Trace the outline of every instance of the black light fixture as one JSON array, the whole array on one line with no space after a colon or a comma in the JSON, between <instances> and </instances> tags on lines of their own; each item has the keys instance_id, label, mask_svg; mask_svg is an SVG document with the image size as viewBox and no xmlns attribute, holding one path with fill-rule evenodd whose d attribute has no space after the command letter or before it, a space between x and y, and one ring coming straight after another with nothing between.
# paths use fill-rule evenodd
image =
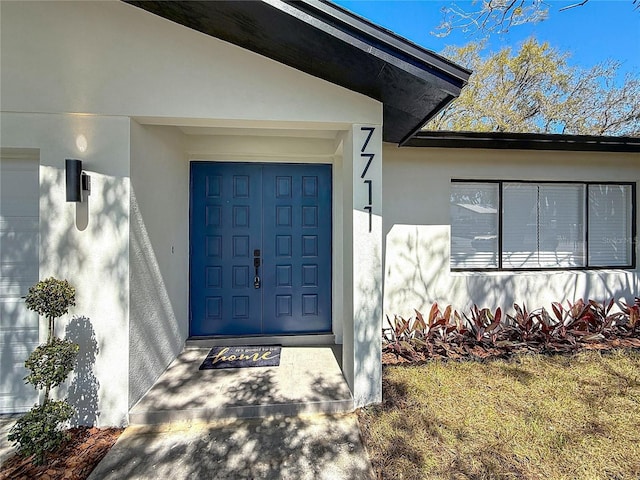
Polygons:
<instances>
[{"instance_id":1,"label":"black light fixture","mask_svg":"<svg viewBox=\"0 0 640 480\"><path fill-rule=\"evenodd\" d=\"M83 198L82 193L85 192L90 195L90 176L82 171L82 161L75 159L66 159L65 165L66 179L66 202L82 202Z\"/></svg>"}]
</instances>

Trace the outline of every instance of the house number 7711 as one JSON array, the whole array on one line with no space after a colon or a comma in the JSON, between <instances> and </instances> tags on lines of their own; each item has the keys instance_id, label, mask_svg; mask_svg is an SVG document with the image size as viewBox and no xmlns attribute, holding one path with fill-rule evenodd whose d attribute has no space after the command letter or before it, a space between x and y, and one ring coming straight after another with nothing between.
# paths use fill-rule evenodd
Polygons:
<instances>
[{"instance_id":1,"label":"house number 7711","mask_svg":"<svg viewBox=\"0 0 640 480\"><path fill-rule=\"evenodd\" d=\"M368 203L364 206L364 210L368 211L369 219L369 232L373 231L372 230L373 190L373 180L366 178L369 169L374 159L375 155L374 153L368 153L367 148L372 137L375 131L375 127L361 127L361 132L367 132L367 136L361 146L361 157L364 161L364 167L361 174L361 179L363 179L363 183L367 185L368 189Z\"/></svg>"}]
</instances>

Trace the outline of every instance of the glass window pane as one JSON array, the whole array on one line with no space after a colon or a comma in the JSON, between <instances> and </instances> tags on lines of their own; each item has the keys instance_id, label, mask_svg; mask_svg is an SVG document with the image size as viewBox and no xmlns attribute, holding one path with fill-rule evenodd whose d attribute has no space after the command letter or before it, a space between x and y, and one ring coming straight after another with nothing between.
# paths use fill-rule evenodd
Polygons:
<instances>
[{"instance_id":1,"label":"glass window pane","mask_svg":"<svg viewBox=\"0 0 640 480\"><path fill-rule=\"evenodd\" d=\"M502 255L503 268L525 268L538 266L537 253L537 223L538 219L537 200L537 185L521 183L503 183L503 232Z\"/></svg>"},{"instance_id":2,"label":"glass window pane","mask_svg":"<svg viewBox=\"0 0 640 480\"><path fill-rule=\"evenodd\" d=\"M564 268L585 266L584 230L585 206L585 186L581 184L544 184L539 186L539 237L538 254L540 267Z\"/></svg>"},{"instance_id":3,"label":"glass window pane","mask_svg":"<svg viewBox=\"0 0 640 480\"><path fill-rule=\"evenodd\" d=\"M503 247L502 260L504 268L566 268L584 266L584 184L538 184L513 182L503 184Z\"/></svg>"},{"instance_id":4,"label":"glass window pane","mask_svg":"<svg viewBox=\"0 0 640 480\"><path fill-rule=\"evenodd\" d=\"M589 266L631 266L632 260L632 241L631 237L632 219L632 210L631 206L632 194L632 189L630 185L589 185Z\"/></svg>"},{"instance_id":5,"label":"glass window pane","mask_svg":"<svg viewBox=\"0 0 640 480\"><path fill-rule=\"evenodd\" d=\"M450 209L451 225L451 268L498 268L498 195L499 185L495 183L488 183L452 182L451 189Z\"/></svg>"}]
</instances>

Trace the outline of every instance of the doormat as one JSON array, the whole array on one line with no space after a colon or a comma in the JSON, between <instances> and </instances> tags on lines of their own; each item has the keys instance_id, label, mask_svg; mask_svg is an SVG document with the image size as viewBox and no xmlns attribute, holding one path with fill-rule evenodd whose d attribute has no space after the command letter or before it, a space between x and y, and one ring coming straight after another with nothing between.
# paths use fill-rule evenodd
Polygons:
<instances>
[{"instance_id":1,"label":"doormat","mask_svg":"<svg viewBox=\"0 0 640 480\"><path fill-rule=\"evenodd\" d=\"M280 360L281 346L240 346L236 347L213 347L199 368L199 370L210 369L238 368L253 367L279 366Z\"/></svg>"}]
</instances>

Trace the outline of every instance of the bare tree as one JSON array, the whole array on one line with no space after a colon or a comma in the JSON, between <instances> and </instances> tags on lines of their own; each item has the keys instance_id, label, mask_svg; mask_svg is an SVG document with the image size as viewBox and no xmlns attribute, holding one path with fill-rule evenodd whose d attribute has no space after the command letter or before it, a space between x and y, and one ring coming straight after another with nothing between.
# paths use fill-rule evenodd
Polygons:
<instances>
[{"instance_id":1,"label":"bare tree","mask_svg":"<svg viewBox=\"0 0 640 480\"><path fill-rule=\"evenodd\" d=\"M448 6L442 8L442 20L433 34L440 37L444 37L448 35L454 30L458 29L466 33L481 33L486 34L507 32L511 27L527 23L534 23L545 20L549 14L549 5L542 0L475 0L467 7L462 7L453 2ZM562 11L586 5L591 0L582 0L577 3L558 9ZM630 0L631 10L640 11L640 0Z\"/></svg>"}]
</instances>

